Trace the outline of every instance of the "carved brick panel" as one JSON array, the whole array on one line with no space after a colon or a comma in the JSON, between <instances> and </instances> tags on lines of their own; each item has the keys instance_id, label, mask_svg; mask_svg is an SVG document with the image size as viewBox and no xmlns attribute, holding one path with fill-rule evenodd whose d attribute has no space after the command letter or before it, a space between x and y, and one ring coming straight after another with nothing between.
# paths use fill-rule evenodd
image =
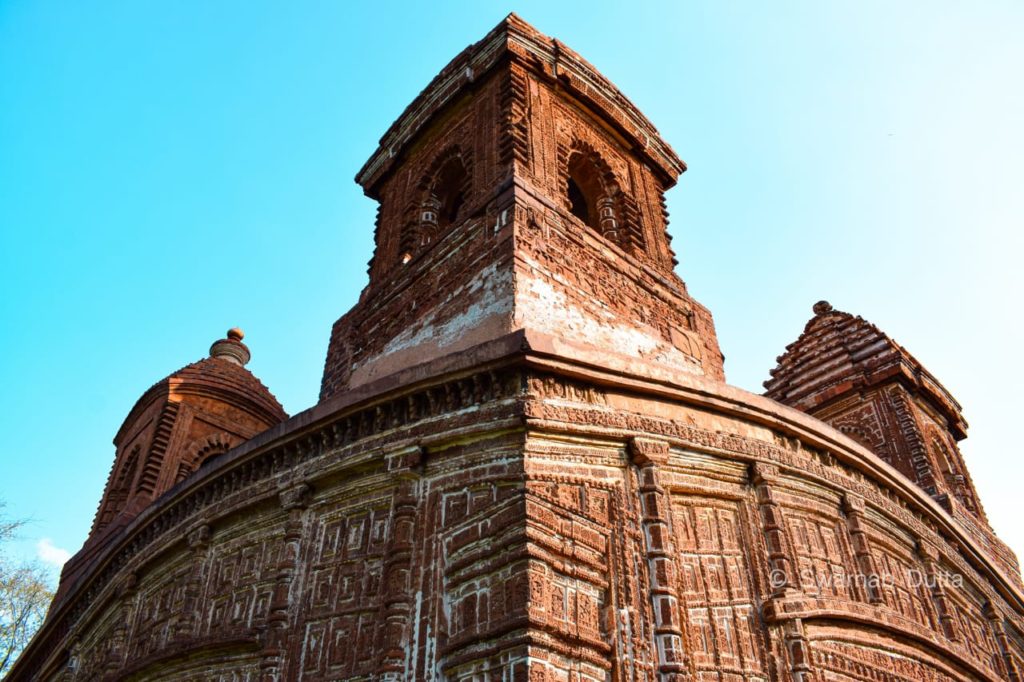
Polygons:
<instances>
[{"instance_id":1,"label":"carved brick panel","mask_svg":"<svg viewBox=\"0 0 1024 682\"><path fill-rule=\"evenodd\" d=\"M305 605L301 640L298 679L328 679L371 673L377 661L374 655L381 591L383 552L389 529L390 501L386 499L357 500L331 506L324 510L314 509L315 518L311 532L312 541L306 550L307 572L302 600Z\"/></svg>"},{"instance_id":2,"label":"carved brick panel","mask_svg":"<svg viewBox=\"0 0 1024 682\"><path fill-rule=\"evenodd\" d=\"M673 517L680 567L680 598L684 604L693 666L700 680L768 680L768 669L759 613L760 605L753 583L750 560L758 554L752 553L748 534L751 520L749 513L741 503L691 496L676 496L673 500Z\"/></svg>"}]
</instances>

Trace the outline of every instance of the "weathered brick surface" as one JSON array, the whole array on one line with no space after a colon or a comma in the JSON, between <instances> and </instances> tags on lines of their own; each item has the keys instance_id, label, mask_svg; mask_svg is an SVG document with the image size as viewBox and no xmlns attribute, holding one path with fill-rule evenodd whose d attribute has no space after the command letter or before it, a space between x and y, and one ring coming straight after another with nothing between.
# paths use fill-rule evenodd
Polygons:
<instances>
[{"instance_id":1,"label":"weathered brick surface","mask_svg":"<svg viewBox=\"0 0 1024 682\"><path fill-rule=\"evenodd\" d=\"M767 679L801 673L839 678L882 661L893 680L925 675L961 679L1010 678L1021 657L1020 594L942 508L830 428L765 400L694 378L666 392L641 391L624 375L576 367L573 379L561 375L542 338L526 338L504 367L461 369L415 391L398 390L361 405L326 406L301 428L238 449L170 496L97 560L91 582L66 597L32 653L43 678L252 679L516 679L517 670L541 679L656 679L673 675Z\"/></svg>"},{"instance_id":2,"label":"weathered brick surface","mask_svg":"<svg viewBox=\"0 0 1024 682\"><path fill-rule=\"evenodd\" d=\"M89 537L81 550L64 566L57 596L58 602L72 586L87 578L95 555L155 500L217 456L287 418L287 413L266 387L244 367L250 358L240 330L231 329L227 338L214 342L209 357L182 368L150 387L135 404L114 438L115 458Z\"/></svg>"},{"instance_id":3,"label":"weathered brick surface","mask_svg":"<svg viewBox=\"0 0 1024 682\"><path fill-rule=\"evenodd\" d=\"M46 624L12 675L13 680L416 680L589 682L611 680L765 681L770 680L1019 680L1024 648L1024 601L1017 574L970 525L877 455L816 417L726 385L710 317L673 274L660 196L684 167L633 106L574 53L512 17L446 68L390 129L358 180L382 203L370 283L359 304L334 326L319 404L211 459L132 517L99 533L63 588Z\"/></svg>"},{"instance_id":4,"label":"weathered brick surface","mask_svg":"<svg viewBox=\"0 0 1024 682\"><path fill-rule=\"evenodd\" d=\"M943 505L1003 566L1007 573L1019 579L1019 569L1015 555L992 532L957 443L966 437L967 425L958 402L910 353L865 319L835 310L824 300L814 306L815 314L798 340L788 346L766 384L766 396L812 415L833 426L878 455Z\"/></svg>"},{"instance_id":5,"label":"weathered brick surface","mask_svg":"<svg viewBox=\"0 0 1024 682\"><path fill-rule=\"evenodd\" d=\"M457 57L401 116L358 178L368 195L380 201L369 284L355 307L334 325L320 395L324 399L411 365L454 352L520 328L529 328L559 336L566 343L606 353L605 360L640 373L690 372L723 379L722 361L709 312L687 294L685 284L673 273L663 196L685 167L648 122L612 85L572 51L513 17ZM571 179L585 194L590 224L573 213L568 188Z\"/></svg>"}]
</instances>

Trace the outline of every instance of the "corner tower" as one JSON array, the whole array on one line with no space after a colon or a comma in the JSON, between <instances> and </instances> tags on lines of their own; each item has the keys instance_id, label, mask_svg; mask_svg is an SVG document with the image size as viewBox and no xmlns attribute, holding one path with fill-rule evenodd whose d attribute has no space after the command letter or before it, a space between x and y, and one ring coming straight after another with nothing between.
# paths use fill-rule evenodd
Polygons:
<instances>
[{"instance_id":1,"label":"corner tower","mask_svg":"<svg viewBox=\"0 0 1024 682\"><path fill-rule=\"evenodd\" d=\"M965 438L968 425L955 398L913 355L873 324L858 316L834 309L827 301L819 301L799 338L785 349L765 386L765 396L805 412L833 426L880 457L933 498L983 543L1012 576L1019 576L1018 561L1010 550L992 531L957 443Z\"/></svg>"},{"instance_id":2,"label":"corner tower","mask_svg":"<svg viewBox=\"0 0 1024 682\"><path fill-rule=\"evenodd\" d=\"M213 343L208 357L184 367L151 386L137 401L114 438L116 456L90 535L90 540L111 526L124 525L170 488L186 478L209 460L286 419L288 415L266 386L245 367L251 356L240 329L228 330L226 337Z\"/></svg>"},{"instance_id":3,"label":"corner tower","mask_svg":"<svg viewBox=\"0 0 1024 682\"><path fill-rule=\"evenodd\" d=\"M321 390L322 400L401 370L522 329L553 336L564 354L599 365L661 379L680 372L723 380L722 358L709 311L690 297L683 281L676 277L663 196L686 167L643 115L592 66L560 42L542 35L513 14L481 40L460 53L417 97L383 136L380 146L356 177L368 196L380 202L368 284L357 305L334 325Z\"/></svg>"},{"instance_id":4,"label":"corner tower","mask_svg":"<svg viewBox=\"0 0 1024 682\"><path fill-rule=\"evenodd\" d=\"M286 420L288 415L267 387L245 367L251 356L240 329L235 328L211 345L209 356L182 368L154 384L137 400L114 437L115 456L90 533L83 546L64 566L53 608L57 608L72 588L94 569L96 559L107 546L119 540L134 520L170 491L232 448Z\"/></svg>"}]
</instances>

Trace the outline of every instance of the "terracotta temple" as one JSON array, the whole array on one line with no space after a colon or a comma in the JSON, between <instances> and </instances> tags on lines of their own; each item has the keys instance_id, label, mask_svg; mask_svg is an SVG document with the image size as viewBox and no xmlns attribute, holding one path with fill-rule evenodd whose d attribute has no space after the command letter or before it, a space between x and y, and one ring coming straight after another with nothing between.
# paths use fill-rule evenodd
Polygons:
<instances>
[{"instance_id":1,"label":"terracotta temple","mask_svg":"<svg viewBox=\"0 0 1024 682\"><path fill-rule=\"evenodd\" d=\"M11 681L147 680L243 682L290 680L451 680L463 682L681 680L697 682L1021 680L1024 657L1024 589L1015 555L993 534L958 447L968 428L955 399L911 354L869 322L820 302L799 338L780 356L762 397L727 385L712 317L677 276L663 197L687 167L629 100L580 56L512 15L445 67L389 128L356 179L379 208L368 286L332 329L318 404L290 418L266 387L245 368L250 352L239 329L213 344L209 357L173 373L143 394L116 435L114 462L90 536L66 567L47 621L10 676Z\"/></svg>"}]
</instances>

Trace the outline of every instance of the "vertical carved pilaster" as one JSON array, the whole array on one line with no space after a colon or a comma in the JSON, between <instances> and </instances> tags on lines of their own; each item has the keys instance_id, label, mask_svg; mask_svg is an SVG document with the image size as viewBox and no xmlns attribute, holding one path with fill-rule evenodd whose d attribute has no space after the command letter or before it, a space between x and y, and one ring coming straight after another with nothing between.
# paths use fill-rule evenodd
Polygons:
<instances>
[{"instance_id":1,"label":"vertical carved pilaster","mask_svg":"<svg viewBox=\"0 0 1024 682\"><path fill-rule=\"evenodd\" d=\"M782 511L774 496L772 485L779 475L778 466L759 462L752 465L751 474L762 524L762 528L767 548L770 574L769 579L772 598L785 597L797 591L799 583L794 567L793 557Z\"/></svg>"},{"instance_id":2,"label":"vertical carved pilaster","mask_svg":"<svg viewBox=\"0 0 1024 682\"><path fill-rule=\"evenodd\" d=\"M1020 682L1021 674L1016 661L1012 653L1012 649L1005 628L1003 616L995 605L990 601L985 604L984 615L988 621L999 648L999 652L1002 658L1007 678L1014 682Z\"/></svg>"},{"instance_id":3,"label":"vertical carved pilaster","mask_svg":"<svg viewBox=\"0 0 1024 682\"><path fill-rule=\"evenodd\" d=\"M802 591L796 569L794 549L790 540L781 505L777 501L774 489L780 474L777 465L756 461L750 468L751 480L754 486L767 552L770 595L772 599L784 599L795 596ZM802 620L787 616L784 611L775 614L773 619L780 618L782 643L788 655L791 675L796 682L810 682L814 679L809 642L806 637ZM766 612L775 611L770 604L765 604Z\"/></svg>"},{"instance_id":4,"label":"vertical carved pilaster","mask_svg":"<svg viewBox=\"0 0 1024 682\"><path fill-rule=\"evenodd\" d=\"M795 682L811 682L814 678L811 662L811 654L809 642L806 636L802 620L798 617L785 622L783 629L785 645L789 655L792 675Z\"/></svg>"},{"instance_id":5,"label":"vertical carved pilaster","mask_svg":"<svg viewBox=\"0 0 1024 682\"><path fill-rule=\"evenodd\" d=\"M960 641L959 628L948 597L945 590L945 581L938 566L938 556L936 548L932 545L922 540L918 540L918 553L922 560L925 570L925 579L931 593L944 635L951 641Z\"/></svg>"},{"instance_id":6,"label":"vertical carved pilaster","mask_svg":"<svg viewBox=\"0 0 1024 682\"><path fill-rule=\"evenodd\" d=\"M410 573L419 500L421 474L424 455L423 449L418 446L390 455L388 464L396 486L392 504L391 525L383 570L384 586L381 614L381 657L379 669L380 680L405 680L406 654L408 649L410 616L412 610L411 597L411 577Z\"/></svg>"},{"instance_id":7,"label":"vertical carved pilaster","mask_svg":"<svg viewBox=\"0 0 1024 682\"><path fill-rule=\"evenodd\" d=\"M687 672L687 662L684 648L683 623L676 586L678 577L675 546L671 521L671 500L660 482L659 468L666 466L669 454L668 442L633 437L628 444L631 461L639 468L640 498L643 532L647 558L652 609L654 614L658 661L659 679L669 681L682 680Z\"/></svg>"},{"instance_id":8,"label":"vertical carved pilaster","mask_svg":"<svg viewBox=\"0 0 1024 682\"><path fill-rule=\"evenodd\" d=\"M865 528L864 514L865 510L865 501L857 495L846 493L843 498L843 509L846 514L846 522L858 569L864 579L865 592L869 602L873 604L880 604L885 602L885 597L882 591L875 558L872 552Z\"/></svg>"},{"instance_id":9,"label":"vertical carved pilaster","mask_svg":"<svg viewBox=\"0 0 1024 682\"><path fill-rule=\"evenodd\" d=\"M201 593L206 561L206 553L212 533L211 527L207 524L203 523L194 527L186 533L186 541L190 557L189 563L190 567L185 584L181 614L175 626L174 638L180 640L187 639L196 635L194 631L198 620L199 597Z\"/></svg>"},{"instance_id":10,"label":"vertical carved pilaster","mask_svg":"<svg viewBox=\"0 0 1024 682\"><path fill-rule=\"evenodd\" d=\"M81 677L81 661L82 657L81 648L81 644L76 637L69 642L67 663L60 672L57 678L58 682L73 682Z\"/></svg>"},{"instance_id":11,"label":"vertical carved pilaster","mask_svg":"<svg viewBox=\"0 0 1024 682\"><path fill-rule=\"evenodd\" d=\"M285 522L281 553L278 563L273 596L270 604L261 663L261 681L274 682L284 678L282 659L288 643L292 583L299 566L304 511L311 501L313 490L309 484L301 483L282 489L279 493L279 503L288 515Z\"/></svg>"},{"instance_id":12,"label":"vertical carved pilaster","mask_svg":"<svg viewBox=\"0 0 1024 682\"><path fill-rule=\"evenodd\" d=\"M136 604L136 590L138 582L137 575L133 572L127 574L118 589L120 599L118 624L112 634L112 641L104 663L105 671L111 675L123 669L128 653L128 643L129 627L132 622Z\"/></svg>"}]
</instances>

